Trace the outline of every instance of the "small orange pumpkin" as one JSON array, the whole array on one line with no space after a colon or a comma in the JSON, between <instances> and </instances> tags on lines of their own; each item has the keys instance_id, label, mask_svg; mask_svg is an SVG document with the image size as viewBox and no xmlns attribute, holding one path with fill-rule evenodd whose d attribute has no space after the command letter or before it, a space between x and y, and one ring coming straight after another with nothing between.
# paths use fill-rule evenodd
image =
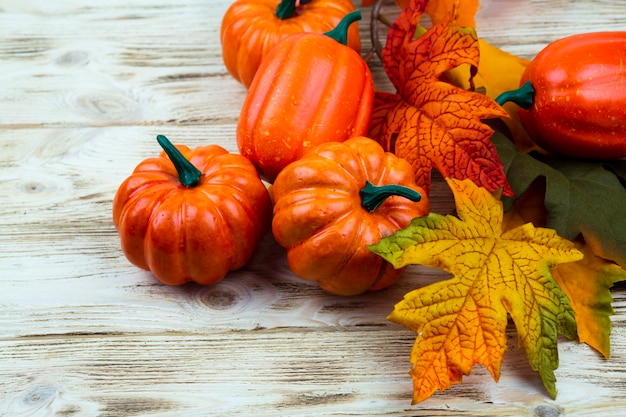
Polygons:
<instances>
[{"instance_id":1,"label":"small orange pumpkin","mask_svg":"<svg viewBox=\"0 0 626 417\"><path fill-rule=\"evenodd\" d=\"M173 146L165 136L156 137L164 150L159 157L143 160L120 186L113 201L113 222L119 234L123 251L130 262L143 269L151 271L164 284L177 285L192 281L205 285L217 283L230 271L242 267L250 258L271 224L272 207L269 193L252 164L241 155L231 154L222 147L215 145L201 146L192 150L184 145Z\"/></svg>"},{"instance_id":2,"label":"small orange pumpkin","mask_svg":"<svg viewBox=\"0 0 626 417\"><path fill-rule=\"evenodd\" d=\"M251 160L265 180L272 183L279 171L303 155L307 150L320 143L332 141L342 141L355 136L365 135L368 130L373 105L374 89L372 77L367 63L353 50L335 39L345 39L346 28L361 17L360 12L356 11L347 15L336 29L327 34L302 33L290 35L279 43L263 61L243 103L236 133L239 152Z\"/></svg>"},{"instance_id":3,"label":"small orange pumpkin","mask_svg":"<svg viewBox=\"0 0 626 417\"><path fill-rule=\"evenodd\" d=\"M282 39L290 34L304 32L323 33L334 28L346 14L356 10L351 0L312 0L304 4L296 4L297 0L262 0L235 0L223 16L220 31L223 61L230 74L245 86L249 87L262 61L269 51ZM349 29L348 45L359 53L361 46L358 25Z\"/></svg>"},{"instance_id":4,"label":"small orange pumpkin","mask_svg":"<svg viewBox=\"0 0 626 417\"><path fill-rule=\"evenodd\" d=\"M326 143L317 146L300 159L287 166L278 176L272 187L272 191L275 204L272 231L277 242L287 249L288 263L293 273L300 278L316 281L323 290L337 295L352 295L384 288L395 282L402 272L366 247L407 226L413 218L426 215L429 211L428 200L422 188L416 185L413 168L407 161L387 152L374 140L364 137L356 137L343 142Z\"/></svg>"}]
</instances>

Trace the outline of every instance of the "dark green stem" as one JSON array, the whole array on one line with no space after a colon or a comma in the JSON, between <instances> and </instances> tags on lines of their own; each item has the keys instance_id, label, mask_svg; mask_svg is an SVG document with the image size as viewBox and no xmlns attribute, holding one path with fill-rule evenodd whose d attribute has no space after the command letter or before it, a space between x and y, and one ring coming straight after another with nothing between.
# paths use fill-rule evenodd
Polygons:
<instances>
[{"instance_id":1,"label":"dark green stem","mask_svg":"<svg viewBox=\"0 0 626 417\"><path fill-rule=\"evenodd\" d=\"M179 177L179 181L188 189L197 185L203 173L195 167L191 162L187 160L177 148L163 135L157 135L157 141L166 153L176 169Z\"/></svg>"},{"instance_id":2,"label":"dark green stem","mask_svg":"<svg viewBox=\"0 0 626 417\"><path fill-rule=\"evenodd\" d=\"M355 10L355 11L348 13L338 24L335 28L323 34L330 37L343 45L347 45L348 39L348 29L351 24L361 19L361 13L359 10Z\"/></svg>"},{"instance_id":3,"label":"dark green stem","mask_svg":"<svg viewBox=\"0 0 626 417\"><path fill-rule=\"evenodd\" d=\"M279 19L284 20L293 17L296 9L296 0L281 0L276 10L275 14Z\"/></svg>"},{"instance_id":4,"label":"dark green stem","mask_svg":"<svg viewBox=\"0 0 626 417\"><path fill-rule=\"evenodd\" d=\"M399 196L404 197L412 201L417 202L421 200L421 194L414 190L408 187L392 184L380 186L373 185L371 182L367 181L365 186L361 189L360 194L362 201L362 206L371 213L383 203L388 197L396 195Z\"/></svg>"},{"instance_id":5,"label":"dark green stem","mask_svg":"<svg viewBox=\"0 0 626 417\"><path fill-rule=\"evenodd\" d=\"M527 110L533 105L534 101L535 91L529 80L516 90L507 91L499 95L495 100L501 107L505 103L510 101L518 105L523 109Z\"/></svg>"}]
</instances>

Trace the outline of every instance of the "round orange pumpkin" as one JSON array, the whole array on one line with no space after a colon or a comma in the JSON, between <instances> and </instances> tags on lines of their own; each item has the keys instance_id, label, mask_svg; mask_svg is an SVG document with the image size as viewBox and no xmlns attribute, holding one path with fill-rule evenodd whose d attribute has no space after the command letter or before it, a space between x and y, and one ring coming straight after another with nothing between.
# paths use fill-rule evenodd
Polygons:
<instances>
[{"instance_id":1,"label":"round orange pumpkin","mask_svg":"<svg viewBox=\"0 0 626 417\"><path fill-rule=\"evenodd\" d=\"M334 28L346 14L356 10L351 0L312 0L304 4L297 4L297 0L236 0L227 10L223 17L220 30L223 62L230 74L245 86L249 87L263 59L280 40L291 34L300 32L323 33ZM361 46L358 25L349 28L348 45L359 53Z\"/></svg>"},{"instance_id":2,"label":"round orange pumpkin","mask_svg":"<svg viewBox=\"0 0 626 417\"><path fill-rule=\"evenodd\" d=\"M287 249L288 263L293 273L300 278L316 281L323 290L337 295L352 295L384 288L396 281L403 269L397 269L366 247L407 226L413 218L426 215L429 211L428 199L422 188L416 184L413 168L407 161L387 152L374 140L364 137L356 137L343 142L326 143L317 146L300 159L287 166L278 176L272 187L274 202L273 234L278 243Z\"/></svg>"},{"instance_id":3,"label":"round orange pumpkin","mask_svg":"<svg viewBox=\"0 0 626 417\"><path fill-rule=\"evenodd\" d=\"M122 248L129 261L140 268L151 271L164 284L177 285L191 281L206 285L217 283L230 271L242 267L250 258L271 224L272 206L268 191L252 164L241 155L231 154L222 147L215 145L201 146L192 150L184 145L173 146L166 137L160 135L156 138L164 149L160 156L142 161L120 186L113 201L113 222L119 234Z\"/></svg>"},{"instance_id":4,"label":"round orange pumpkin","mask_svg":"<svg viewBox=\"0 0 626 417\"><path fill-rule=\"evenodd\" d=\"M251 160L265 180L272 183L276 176L285 166L301 157L307 150L320 143L334 141L342 141L355 136L365 135L368 130L373 105L374 89L372 78L368 65L357 53L328 35L307 33L292 34L280 42L264 60L243 104L236 133L239 152ZM347 16L331 35L341 35L350 24L360 18L360 12L356 11Z\"/></svg>"}]
</instances>

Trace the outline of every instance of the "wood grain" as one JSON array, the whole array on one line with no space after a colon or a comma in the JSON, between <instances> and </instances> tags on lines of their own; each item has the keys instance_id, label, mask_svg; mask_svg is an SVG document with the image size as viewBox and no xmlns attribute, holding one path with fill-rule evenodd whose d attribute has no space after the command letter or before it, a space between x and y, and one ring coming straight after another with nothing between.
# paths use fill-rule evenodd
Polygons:
<instances>
[{"instance_id":1,"label":"wood grain","mask_svg":"<svg viewBox=\"0 0 626 417\"><path fill-rule=\"evenodd\" d=\"M626 411L626 290L623 284L615 287L611 359L604 360L588 346L564 340L559 344L558 400L550 400L517 344L514 328L508 330L509 345L498 384L478 366L463 384L412 407L408 359L414 337L410 332L385 320L394 305L407 291L446 277L444 273L417 266L410 267L397 284L381 292L348 298L331 296L290 274L282 248L268 235L250 263L215 286L163 287L148 273L131 266L122 253L111 219L111 202L116 189L140 160L157 154L156 134L193 146L213 142L235 152L234 131L245 90L228 75L221 61L218 24L230 1L111 0L87 3L74 0L0 2L0 416L539 416L622 416ZM484 0L478 16L479 34L502 49L530 58L550 40L583 30L622 30L626 10L620 2L576 1ZM448 213L454 208L451 196L441 179L436 177L432 195L433 212ZM369 62L380 89L391 89L380 62L375 57ZM367 7L361 27L365 52L370 46ZM384 9L391 15L397 12L391 0Z\"/></svg>"}]
</instances>

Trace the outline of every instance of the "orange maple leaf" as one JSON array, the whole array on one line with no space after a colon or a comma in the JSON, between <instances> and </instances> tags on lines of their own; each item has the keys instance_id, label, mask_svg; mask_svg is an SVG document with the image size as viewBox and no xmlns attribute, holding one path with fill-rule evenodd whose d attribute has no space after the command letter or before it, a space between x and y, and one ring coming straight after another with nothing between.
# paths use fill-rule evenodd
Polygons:
<instances>
[{"instance_id":1,"label":"orange maple leaf","mask_svg":"<svg viewBox=\"0 0 626 417\"><path fill-rule=\"evenodd\" d=\"M457 24L460 26L468 26L475 27L475 15L479 6L479 0L466 0L462 1L458 0L430 0L426 6L425 12L430 16L432 23L435 24L444 19L447 14L455 7L458 9L458 15ZM395 2L403 11L410 2L410 0L396 0ZM362 0L361 6L369 6L374 4L374 0Z\"/></svg>"},{"instance_id":2,"label":"orange maple leaf","mask_svg":"<svg viewBox=\"0 0 626 417\"><path fill-rule=\"evenodd\" d=\"M572 338L576 337L576 323L568 298L549 272L556 264L577 261L583 257L570 241L560 238L553 229L535 227L530 223L503 232L503 213L501 200L470 180L447 179L455 198L458 216L431 214L413 220L409 226L369 247L397 268L411 264L418 264L442 269L452 273L453 277L410 292L397 304L388 319L414 331L417 335L411 356L415 403L428 398L436 391L447 389L454 383L460 383L463 375L468 375L475 364L483 365L497 382L501 364L507 344L506 331L508 315L512 317L517 330L519 343L525 352L532 368L539 372L545 387L552 397L556 396L554 369L558 367L557 339L559 334Z\"/></svg>"},{"instance_id":3,"label":"orange maple leaf","mask_svg":"<svg viewBox=\"0 0 626 417\"><path fill-rule=\"evenodd\" d=\"M489 43L483 39L479 39L480 60L476 75L473 79L476 90L484 91L485 95L494 99L504 92L518 88L522 75L530 61L511 54ZM460 26L470 26L476 28L475 15L478 9L479 4L478 0L430 0L425 10L435 24L443 20L446 14L458 7L458 17L455 23ZM524 129L520 122L516 105L512 103L506 103L503 107L510 116L502 119L511 132L516 144L521 151L540 150ZM471 85L471 67L467 65L461 65L446 72L447 81L464 89L469 89ZM402 9L409 0L399 0L396 2Z\"/></svg>"},{"instance_id":4,"label":"orange maple leaf","mask_svg":"<svg viewBox=\"0 0 626 417\"><path fill-rule=\"evenodd\" d=\"M626 271L614 263L595 255L589 245L582 241L575 241L576 248L584 254L584 258L576 262L559 265L553 272L553 276L568 297L575 314L578 331L578 341L587 344L598 351L606 358L610 358L610 336L612 328L611 316L614 312L612 306L613 298L610 290L616 282L626 281Z\"/></svg>"},{"instance_id":5,"label":"orange maple leaf","mask_svg":"<svg viewBox=\"0 0 626 417\"><path fill-rule=\"evenodd\" d=\"M479 0L430 0L427 5L425 11L430 17L433 24L436 24L445 19L448 14L456 8L458 16L455 23L459 26L463 26L476 27L475 16L479 6ZM401 8L405 8L409 1L407 0L397 1ZM405 3L403 5L399 3Z\"/></svg>"},{"instance_id":6,"label":"orange maple leaf","mask_svg":"<svg viewBox=\"0 0 626 417\"><path fill-rule=\"evenodd\" d=\"M481 121L485 119L508 116L506 112L493 100L481 94L464 90L441 79L443 73L462 64L469 64L475 73L479 58L478 40L474 29L455 26L452 14L414 40L417 24L426 7L427 0L411 0L391 27L382 54L385 71L397 90L396 94L377 92L369 135L379 141L385 149L408 160L415 168L417 182L429 191L431 171L434 166L444 177L463 179L468 178L491 191L502 188L505 195L513 195L494 145L490 141L493 130Z\"/></svg>"}]
</instances>

